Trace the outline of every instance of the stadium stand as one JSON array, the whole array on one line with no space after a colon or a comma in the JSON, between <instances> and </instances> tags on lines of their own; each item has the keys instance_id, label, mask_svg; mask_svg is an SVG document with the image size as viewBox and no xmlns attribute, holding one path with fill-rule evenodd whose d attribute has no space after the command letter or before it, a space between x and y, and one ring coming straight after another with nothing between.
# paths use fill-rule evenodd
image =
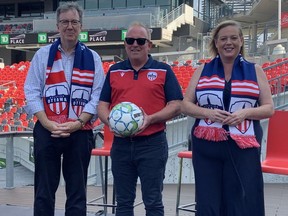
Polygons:
<instances>
[{"instance_id":1,"label":"stadium stand","mask_svg":"<svg viewBox=\"0 0 288 216\"><path fill-rule=\"evenodd\" d=\"M25 33L33 31L33 23L31 22L29 23L9 23L1 24L0 27L0 33L9 34L11 34L16 33L14 34L21 33Z\"/></svg>"},{"instance_id":2,"label":"stadium stand","mask_svg":"<svg viewBox=\"0 0 288 216\"><path fill-rule=\"evenodd\" d=\"M24 87L24 82L30 65L30 61L16 63L10 66L6 65L3 69L0 69L0 112L1 124L0 131L4 132L11 131L17 131L30 130L34 127L29 126L28 122L37 120L30 116L29 119L23 108L25 104Z\"/></svg>"},{"instance_id":3,"label":"stadium stand","mask_svg":"<svg viewBox=\"0 0 288 216\"><path fill-rule=\"evenodd\" d=\"M23 107L25 105L24 84L25 79L30 65L30 61L21 61L21 62L10 65L12 66L6 65L4 68L0 69L0 124L1 122L0 132L15 131L23 131L32 129L37 119L35 116L28 116ZM272 62L266 62L262 64L262 67L265 72L270 84L272 94L279 94L288 90L287 86L288 84L288 58L279 58ZM196 62L196 67L193 63L193 60L186 60L183 64L176 60L174 60L170 65L176 76L179 82L183 92L185 94L187 87L192 76L199 64L207 63L211 59L201 59ZM105 75L107 73L111 65L115 63L114 61L106 61L102 63ZM102 123L98 121L95 123L95 127Z\"/></svg>"}]
</instances>

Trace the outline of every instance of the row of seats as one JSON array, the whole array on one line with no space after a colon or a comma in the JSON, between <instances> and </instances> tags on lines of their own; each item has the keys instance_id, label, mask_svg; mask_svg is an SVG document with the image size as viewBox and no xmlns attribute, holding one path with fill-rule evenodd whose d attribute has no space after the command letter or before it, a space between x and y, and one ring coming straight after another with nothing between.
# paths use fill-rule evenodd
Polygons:
<instances>
[{"instance_id":1,"label":"row of seats","mask_svg":"<svg viewBox=\"0 0 288 216\"><path fill-rule=\"evenodd\" d=\"M21 61L21 62L13 64L9 66L5 66L4 68L0 69L0 132L19 131L33 130L36 121L36 117L28 115L23 108L25 104L24 86L24 82L30 65L30 61Z\"/></svg>"},{"instance_id":2,"label":"row of seats","mask_svg":"<svg viewBox=\"0 0 288 216\"><path fill-rule=\"evenodd\" d=\"M12 105L10 106L17 108L25 106L24 83L30 65L30 61L22 61L9 66L7 64L4 68L0 69L0 109L4 112L9 112L7 107L3 107L7 100L12 100ZM271 90L272 94L276 94L280 92L286 91L288 88L288 76L284 75L288 72L288 58L281 58L271 62L265 62L262 66L269 80L272 79L270 82ZM191 78L198 66L194 66L192 60L187 60L181 63L182 62L175 61L170 65L175 74L177 78L182 89L183 93L185 93L188 86ZM116 63L113 61L107 62L102 62L103 69L106 75L111 65ZM212 59L201 59L197 61L197 64L207 63ZM22 125L27 125L25 121Z\"/></svg>"},{"instance_id":3,"label":"row of seats","mask_svg":"<svg viewBox=\"0 0 288 216\"><path fill-rule=\"evenodd\" d=\"M262 67L265 72L270 85L272 95L273 94L278 94L288 90L288 73L287 75L288 69L288 58L279 58L274 61L270 62L266 62L262 64Z\"/></svg>"},{"instance_id":4,"label":"row of seats","mask_svg":"<svg viewBox=\"0 0 288 216\"><path fill-rule=\"evenodd\" d=\"M212 60L209 58L203 58L205 59L189 60L191 59L187 60L181 61L176 60L171 62L165 62L168 64L173 67L178 66L178 67L181 66L188 66L197 67L197 66L202 64L204 63L208 63Z\"/></svg>"},{"instance_id":5,"label":"row of seats","mask_svg":"<svg viewBox=\"0 0 288 216\"><path fill-rule=\"evenodd\" d=\"M33 23L19 23L17 24L0 24L0 33L9 34L17 33L15 34L19 33L24 33L31 32L33 29Z\"/></svg>"},{"instance_id":6,"label":"row of seats","mask_svg":"<svg viewBox=\"0 0 288 216\"><path fill-rule=\"evenodd\" d=\"M4 80L13 80L17 79L16 81L20 84L18 87L23 85L28 70L30 65L30 64L29 60L25 62L21 62L17 64L14 64L10 66L5 66L2 70L0 69L1 74L0 75L0 81ZM278 59L273 62L265 62L262 66L262 67L265 71L268 79L274 78L282 74L285 74L288 68L288 58L281 58L279 59ZM177 61L175 61L170 65L177 76L177 78L186 77L186 71L190 78L193 74L193 73L197 68L198 67L193 65L193 62L197 62L197 64L201 64L206 63L210 61L210 59L200 59L197 61L188 60L184 62L186 63L181 63ZM105 74L107 73L111 65L115 64L114 60L109 62L103 62L102 64ZM15 76L15 69L17 72L17 76ZM282 64L278 64L282 62Z\"/></svg>"},{"instance_id":7,"label":"row of seats","mask_svg":"<svg viewBox=\"0 0 288 216\"><path fill-rule=\"evenodd\" d=\"M274 61L270 61L272 62L268 61L263 63L262 66L263 69L269 67L276 65L280 63L282 63L288 61L288 58L279 58Z\"/></svg>"}]
</instances>

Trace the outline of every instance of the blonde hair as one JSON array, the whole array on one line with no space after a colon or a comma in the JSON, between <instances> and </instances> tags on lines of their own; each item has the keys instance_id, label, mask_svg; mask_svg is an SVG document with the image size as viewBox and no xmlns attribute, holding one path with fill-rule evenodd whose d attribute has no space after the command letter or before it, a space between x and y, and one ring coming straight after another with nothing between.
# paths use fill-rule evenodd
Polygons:
<instances>
[{"instance_id":1,"label":"blonde hair","mask_svg":"<svg viewBox=\"0 0 288 216\"><path fill-rule=\"evenodd\" d=\"M217 25L217 27L212 31L211 38L212 38L209 44L209 51L212 57L213 57L217 56L218 52L217 48L215 44L215 42L218 38L218 34L220 30L228 26L233 26L237 27L239 31L239 35L243 40L243 44L240 50L240 53L243 57L244 55L244 42L242 29L240 23L236 21L232 20L226 20Z\"/></svg>"}]
</instances>

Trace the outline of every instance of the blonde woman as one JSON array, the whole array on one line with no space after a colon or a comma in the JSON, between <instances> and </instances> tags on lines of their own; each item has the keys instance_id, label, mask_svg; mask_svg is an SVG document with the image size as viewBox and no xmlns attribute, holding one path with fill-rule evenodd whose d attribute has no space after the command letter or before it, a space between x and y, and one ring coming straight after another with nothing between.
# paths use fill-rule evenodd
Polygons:
<instances>
[{"instance_id":1,"label":"blonde woman","mask_svg":"<svg viewBox=\"0 0 288 216\"><path fill-rule=\"evenodd\" d=\"M193 162L195 177L197 207L197 216L265 216L264 203L263 180L259 155L259 149L261 141L262 132L259 120L272 116L274 111L270 90L265 74L260 66L249 62L244 59L244 39L240 24L234 21L229 20L221 23L213 30L210 48L213 59L208 63L198 68L190 82L183 101L182 112L197 119L192 129L193 155Z\"/></svg>"}]
</instances>

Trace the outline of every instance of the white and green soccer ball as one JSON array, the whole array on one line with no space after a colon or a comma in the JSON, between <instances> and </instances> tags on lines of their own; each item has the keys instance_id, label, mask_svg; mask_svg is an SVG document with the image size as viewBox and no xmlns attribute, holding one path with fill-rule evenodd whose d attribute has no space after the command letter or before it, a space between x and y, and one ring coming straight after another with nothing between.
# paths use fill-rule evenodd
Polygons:
<instances>
[{"instance_id":1,"label":"white and green soccer ball","mask_svg":"<svg viewBox=\"0 0 288 216\"><path fill-rule=\"evenodd\" d=\"M143 113L141 109L135 104L131 102L121 102L113 107L109 115L109 121L110 127L115 133L125 137L131 136L138 132L140 127L142 126L144 119Z\"/></svg>"}]
</instances>

